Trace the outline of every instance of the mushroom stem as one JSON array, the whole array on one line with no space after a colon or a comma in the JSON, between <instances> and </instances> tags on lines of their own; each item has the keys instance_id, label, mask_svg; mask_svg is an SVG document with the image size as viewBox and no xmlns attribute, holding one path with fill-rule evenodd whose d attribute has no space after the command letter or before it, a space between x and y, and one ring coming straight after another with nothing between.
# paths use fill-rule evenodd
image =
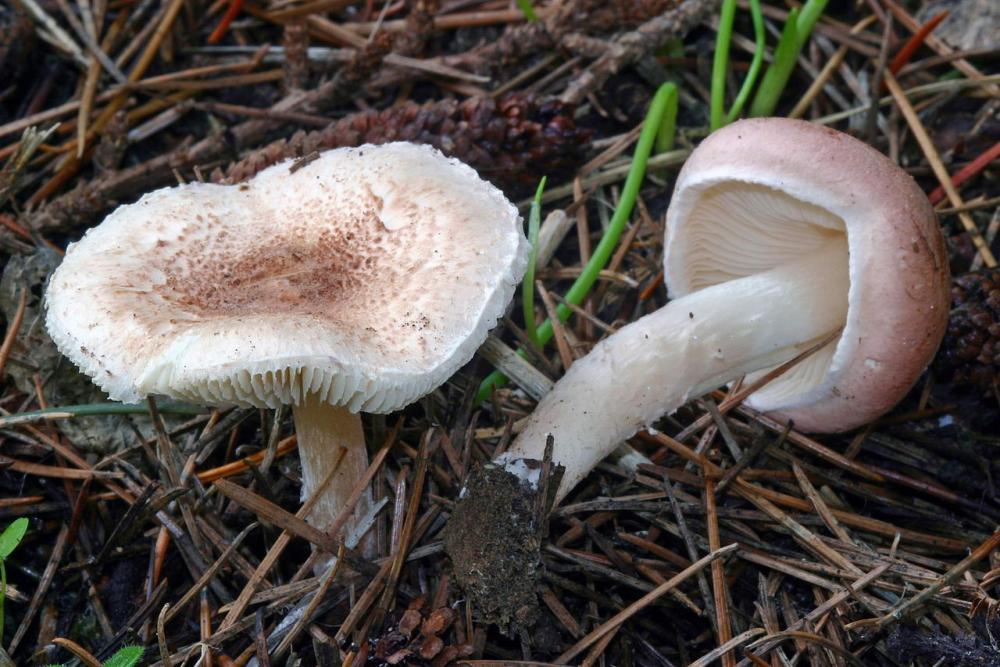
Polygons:
<instances>
[{"instance_id":1,"label":"mushroom stem","mask_svg":"<svg viewBox=\"0 0 1000 667\"><path fill-rule=\"evenodd\" d=\"M601 341L589 354L576 362L538 405L512 446L498 461L515 474L526 469L510 462L520 458L542 459L547 434L554 436L553 460L566 468L556 499L560 500L594 467L626 439L687 402L745 374L780 364L844 325L848 308L849 266L846 239L839 233L815 252L771 270L708 287L671 302Z\"/></svg>"},{"instance_id":2,"label":"mushroom stem","mask_svg":"<svg viewBox=\"0 0 1000 667\"><path fill-rule=\"evenodd\" d=\"M355 486L363 476L368 466L368 455L360 415L343 407L331 405L310 396L301 404L292 407L302 470L302 500L309 498L333 467L337 470L306 519L309 523L325 530L343 509ZM344 528L343 535L350 536L360 520L370 509L372 501L370 491L366 490ZM373 546L372 540L365 540L361 543L367 547Z\"/></svg>"}]
</instances>

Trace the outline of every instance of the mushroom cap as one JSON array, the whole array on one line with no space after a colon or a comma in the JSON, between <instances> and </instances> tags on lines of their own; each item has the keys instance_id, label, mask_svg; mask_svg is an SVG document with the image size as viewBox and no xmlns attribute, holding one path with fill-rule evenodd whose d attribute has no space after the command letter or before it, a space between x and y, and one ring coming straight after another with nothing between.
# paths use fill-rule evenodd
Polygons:
<instances>
[{"instance_id":1,"label":"mushroom cap","mask_svg":"<svg viewBox=\"0 0 1000 667\"><path fill-rule=\"evenodd\" d=\"M70 248L47 288L47 327L58 348L116 400L132 402L153 393L206 403L266 406L300 403L307 394L354 411L387 412L400 408L438 386L470 358L502 314L526 268L527 246L518 212L497 188L479 178L474 170L426 145L394 143L328 151L313 159L277 164L238 186L195 183L150 192L134 204L121 206Z\"/></svg>"},{"instance_id":2,"label":"mushroom cap","mask_svg":"<svg viewBox=\"0 0 1000 667\"><path fill-rule=\"evenodd\" d=\"M755 409L793 420L803 430L818 432L844 431L870 421L895 405L914 384L935 353L948 322L949 272L943 239L929 201L911 177L875 149L841 132L802 121L776 117L738 121L712 134L690 155L679 176L667 216L665 275L671 297L681 296L714 284L766 270L817 248L832 235L843 233L848 237L850 283L847 320L840 338L750 396L747 403Z\"/></svg>"}]
</instances>

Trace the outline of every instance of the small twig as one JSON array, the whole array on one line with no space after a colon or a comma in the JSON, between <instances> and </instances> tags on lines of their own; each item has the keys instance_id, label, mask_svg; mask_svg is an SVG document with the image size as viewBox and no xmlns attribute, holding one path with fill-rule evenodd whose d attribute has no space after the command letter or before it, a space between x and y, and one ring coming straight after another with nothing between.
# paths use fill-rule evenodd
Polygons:
<instances>
[{"instance_id":1,"label":"small twig","mask_svg":"<svg viewBox=\"0 0 1000 667\"><path fill-rule=\"evenodd\" d=\"M877 627L883 627L890 623L900 620L934 596L946 586L952 584L957 580L976 563L989 555L1000 543L1000 530L977 547L966 557L940 577L938 581L931 585L909 600L879 619L876 623Z\"/></svg>"},{"instance_id":2,"label":"small twig","mask_svg":"<svg viewBox=\"0 0 1000 667\"><path fill-rule=\"evenodd\" d=\"M67 53L80 65L85 69L88 65L88 61L82 50L68 33L64 31L52 17L34 0L20 0L21 3L38 22L44 26L49 35L55 38L55 44Z\"/></svg>"},{"instance_id":3,"label":"small twig","mask_svg":"<svg viewBox=\"0 0 1000 667\"><path fill-rule=\"evenodd\" d=\"M831 611L850 597L855 595L883 575L890 567L891 563L884 563L853 582L849 586L834 594L823 603L788 627L785 631L793 631L805 626L810 622L820 618ZM751 648L761 651L759 655L765 654L779 644L781 640L769 636L757 641ZM745 667L747 660L739 662L738 667Z\"/></svg>"},{"instance_id":4,"label":"small twig","mask_svg":"<svg viewBox=\"0 0 1000 667\"><path fill-rule=\"evenodd\" d=\"M165 620L171 604L167 603L161 609L157 617L156 628L157 641L162 663L165 667L172 667L172 662L165 631Z\"/></svg>"},{"instance_id":5,"label":"small twig","mask_svg":"<svg viewBox=\"0 0 1000 667\"><path fill-rule=\"evenodd\" d=\"M258 663L259 667L271 667L270 654L267 644L267 639L266 630L264 624L264 609L257 610L254 616L254 650Z\"/></svg>"},{"instance_id":6,"label":"small twig","mask_svg":"<svg viewBox=\"0 0 1000 667\"><path fill-rule=\"evenodd\" d=\"M18 646L30 627L34 618L41 606L45 596L54 580L68 542L69 527L63 524L60 528L47 564L27 610L21 618L21 622L8 648L8 654L14 654Z\"/></svg>"},{"instance_id":7,"label":"small twig","mask_svg":"<svg viewBox=\"0 0 1000 667\"><path fill-rule=\"evenodd\" d=\"M907 97L892 73L887 71L885 75L886 84L923 152L936 177L937 177L951 204L957 208L964 204L939 156L930 136ZM990 249L970 215L965 212L958 212L958 216L987 267L992 268L997 266L997 262Z\"/></svg>"},{"instance_id":8,"label":"small twig","mask_svg":"<svg viewBox=\"0 0 1000 667\"><path fill-rule=\"evenodd\" d=\"M883 86L882 79L885 68L892 36L893 25L892 16L888 15L884 25L882 42L880 46L878 58L875 64L875 75L871 82L870 94L871 98L869 110L865 122L865 140L870 144L874 142L879 112L878 98Z\"/></svg>"},{"instance_id":9,"label":"small twig","mask_svg":"<svg viewBox=\"0 0 1000 667\"><path fill-rule=\"evenodd\" d=\"M400 538L400 542L391 560L392 565L387 578L380 605L380 609L387 611L392 608L392 597L395 593L395 588L411 545L426 477L430 447L434 434L434 430L428 430L422 439L415 467L411 493Z\"/></svg>"},{"instance_id":10,"label":"small twig","mask_svg":"<svg viewBox=\"0 0 1000 667\"><path fill-rule=\"evenodd\" d=\"M615 39L604 54L571 81L561 96L561 100L568 103L579 103L605 83L612 75L648 55L671 38L683 36L707 17L717 6L718 0L684 0L677 7L647 21L633 31L621 35Z\"/></svg>"},{"instance_id":11,"label":"small twig","mask_svg":"<svg viewBox=\"0 0 1000 667\"><path fill-rule=\"evenodd\" d=\"M750 502L788 529L796 539L800 541L805 547L823 559L856 575L861 574L861 570L838 552L830 547L812 532L791 517L771 502L753 492L752 487L738 479L734 486L734 492Z\"/></svg>"},{"instance_id":12,"label":"small twig","mask_svg":"<svg viewBox=\"0 0 1000 667\"><path fill-rule=\"evenodd\" d=\"M827 526L840 540L847 544L854 544L853 540L850 535L840 524L798 463L793 460L792 468L798 482L803 491Z\"/></svg>"},{"instance_id":13,"label":"small twig","mask_svg":"<svg viewBox=\"0 0 1000 667\"><path fill-rule=\"evenodd\" d=\"M717 559L711 565L713 599L717 623L717 632L720 649L727 646L732 638L728 594L723 563ZM716 511L716 497L713 478L706 473L704 481L704 498L708 529L709 550L716 553L721 547L721 542ZM725 650L720 653L724 667L735 667L735 659L730 651Z\"/></svg>"},{"instance_id":14,"label":"small twig","mask_svg":"<svg viewBox=\"0 0 1000 667\"><path fill-rule=\"evenodd\" d=\"M257 589L292 539L293 533L288 530L283 530L260 563L252 578L246 584L219 627L219 631L223 631L236 625L246 609ZM363 479L359 481L340 514L334 521L333 525L327 527L327 534L334 528L338 531L353 512L355 506L387 455L393 441L392 438L373 458ZM314 491L311 497L306 500L295 516L301 519L307 517L338 469L335 464ZM338 544L332 553L338 552L340 545Z\"/></svg>"},{"instance_id":15,"label":"small twig","mask_svg":"<svg viewBox=\"0 0 1000 667\"><path fill-rule=\"evenodd\" d=\"M57 645L71 652L88 667L101 667L100 661L88 651L74 641L67 638L59 637L52 639L52 643Z\"/></svg>"},{"instance_id":16,"label":"small twig","mask_svg":"<svg viewBox=\"0 0 1000 667\"><path fill-rule=\"evenodd\" d=\"M281 526L283 530L308 541L315 546L331 554L335 554L342 547L343 541L311 525L297 515L293 515L260 496L228 480L220 479L213 484L222 494L259 516L262 520ZM378 569L359 554L351 550L346 557L349 564L359 571L373 575Z\"/></svg>"},{"instance_id":17,"label":"small twig","mask_svg":"<svg viewBox=\"0 0 1000 667\"><path fill-rule=\"evenodd\" d=\"M14 316L10 322L2 344L0 347L0 378L2 378L4 369L20 330L26 308L29 289L21 287L20 291L17 308Z\"/></svg>"},{"instance_id":18,"label":"small twig","mask_svg":"<svg viewBox=\"0 0 1000 667\"><path fill-rule=\"evenodd\" d=\"M693 563L687 568L654 589L593 630L586 636L553 660L554 664L562 665L567 663L580 653L609 632L618 628L628 619L711 563L737 550L738 545L731 544L710 553Z\"/></svg>"},{"instance_id":19,"label":"small twig","mask_svg":"<svg viewBox=\"0 0 1000 667\"><path fill-rule=\"evenodd\" d=\"M844 44L829 58L822 69L812 82L788 116L792 118L802 118L816 97L827 84L834 73L844 61L850 47ZM869 16L862 19L851 28L851 34L857 34L865 30L876 20L876 16Z\"/></svg>"},{"instance_id":20,"label":"small twig","mask_svg":"<svg viewBox=\"0 0 1000 667\"><path fill-rule=\"evenodd\" d=\"M979 173L987 166L1000 157L1000 141L976 157L951 177L950 182L956 189L968 180ZM945 187L939 186L928 195L930 202L936 205L946 197ZM957 213L964 212L969 205L947 209L949 213ZM941 213L946 212L942 209Z\"/></svg>"},{"instance_id":21,"label":"small twig","mask_svg":"<svg viewBox=\"0 0 1000 667\"><path fill-rule=\"evenodd\" d=\"M948 9L940 12L923 24L899 50L889 65L889 69L894 75L899 73L901 69L905 66L931 33L949 14ZM892 15L887 15L885 22L887 26L891 23Z\"/></svg>"},{"instance_id":22,"label":"small twig","mask_svg":"<svg viewBox=\"0 0 1000 667\"><path fill-rule=\"evenodd\" d=\"M205 570L203 574L170 610L165 616L164 623L168 623L176 617L179 612L183 610L208 583L225 564L247 536L260 524L253 522L237 535L213 564Z\"/></svg>"},{"instance_id":23,"label":"small twig","mask_svg":"<svg viewBox=\"0 0 1000 667\"><path fill-rule=\"evenodd\" d=\"M769 443L768 438L761 434L756 439L750 450L731 467L726 470L724 475L715 490L716 494L723 493L728 487L740 474L745 468L755 461L760 454L768 447ZM786 438L792 427L789 423L785 429L779 436L778 440L774 446L779 448Z\"/></svg>"},{"instance_id":24,"label":"small twig","mask_svg":"<svg viewBox=\"0 0 1000 667\"><path fill-rule=\"evenodd\" d=\"M688 557L692 563L698 560L698 550L694 538L687 525L686 520L678 502L672 484L666 478L663 483L677 526L687 549ZM706 614L713 628L718 633L717 618L712 590L704 573L699 571L697 575L698 584L706 610Z\"/></svg>"},{"instance_id":25,"label":"small twig","mask_svg":"<svg viewBox=\"0 0 1000 667\"><path fill-rule=\"evenodd\" d=\"M723 415L742 404L746 398L806 359L840 338L842 331L838 330L832 332L788 361L768 371L751 383L733 387L733 391L718 405L719 413ZM712 422L713 418L711 414L705 414L683 430L676 436L676 440L683 442L690 436L706 427Z\"/></svg>"},{"instance_id":26,"label":"small twig","mask_svg":"<svg viewBox=\"0 0 1000 667\"><path fill-rule=\"evenodd\" d=\"M552 324L553 334L560 360L562 364L564 372L569 370L575 358L571 350L570 344L567 339L567 333L561 320L558 316L556 309L556 305L550 294L544 287L541 281L536 281L536 289L543 302L547 314Z\"/></svg>"},{"instance_id":27,"label":"small twig","mask_svg":"<svg viewBox=\"0 0 1000 667\"><path fill-rule=\"evenodd\" d=\"M273 462L277 456L281 426L285 412L285 408L282 404L273 413L272 426L265 449L265 454L260 463L260 470L261 474L266 474Z\"/></svg>"},{"instance_id":28,"label":"small twig","mask_svg":"<svg viewBox=\"0 0 1000 667\"><path fill-rule=\"evenodd\" d=\"M762 628L752 628L729 640L714 649L700 658L690 663L687 667L706 667L721 657L725 660L728 655L732 660L732 653L733 649L750 640L767 632Z\"/></svg>"},{"instance_id":29,"label":"small twig","mask_svg":"<svg viewBox=\"0 0 1000 667\"><path fill-rule=\"evenodd\" d=\"M203 483L210 483L216 480L246 472L251 464L259 464L267 454L268 450L262 450L244 458L221 466L197 473L198 480ZM287 455L296 450L297 446L297 439L294 435L279 442L273 454L274 459Z\"/></svg>"},{"instance_id":30,"label":"small twig","mask_svg":"<svg viewBox=\"0 0 1000 667\"><path fill-rule=\"evenodd\" d=\"M814 643L830 650L847 660L847 662L858 667L864 667L864 664L848 650L832 641L814 633L799 631L786 630L761 639L748 646L748 650L754 648L764 641L792 639L809 643Z\"/></svg>"},{"instance_id":31,"label":"small twig","mask_svg":"<svg viewBox=\"0 0 1000 667\"><path fill-rule=\"evenodd\" d=\"M343 547L338 553L334 564L328 566L328 570L321 580L318 588L299 619L274 651L275 657L280 657L288 650L309 621L324 598L335 580L344 561L344 552Z\"/></svg>"}]
</instances>

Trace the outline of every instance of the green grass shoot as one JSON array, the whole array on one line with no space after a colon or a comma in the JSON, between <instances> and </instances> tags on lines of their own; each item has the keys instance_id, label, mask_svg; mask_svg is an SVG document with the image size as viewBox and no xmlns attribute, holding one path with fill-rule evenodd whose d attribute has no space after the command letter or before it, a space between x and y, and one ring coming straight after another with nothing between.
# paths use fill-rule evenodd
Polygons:
<instances>
[{"instance_id":1,"label":"green grass shoot","mask_svg":"<svg viewBox=\"0 0 1000 667\"><path fill-rule=\"evenodd\" d=\"M828 0L807 0L801 8L791 9L774 54L774 59L768 68L751 104L750 115L755 117L768 116L773 114L794 68L797 58L816 23L827 5Z\"/></svg>"},{"instance_id":2,"label":"green grass shoot","mask_svg":"<svg viewBox=\"0 0 1000 667\"><path fill-rule=\"evenodd\" d=\"M736 11L736 0L724 0L722 4L717 33L716 46L713 61L710 102L710 128L713 132L723 126L726 82L726 76L729 64L729 54L731 39Z\"/></svg>"},{"instance_id":3,"label":"green grass shoot","mask_svg":"<svg viewBox=\"0 0 1000 667\"><path fill-rule=\"evenodd\" d=\"M755 48L750 67L730 110L725 119L726 124L733 122L740 116L760 73L763 62L766 45L766 38L764 20L760 0L750 0L751 15L755 36Z\"/></svg>"},{"instance_id":4,"label":"green grass shoot","mask_svg":"<svg viewBox=\"0 0 1000 667\"><path fill-rule=\"evenodd\" d=\"M665 104L659 127L657 130L653 154L658 154L668 152L674 148L676 136L676 122L679 104L678 87L670 82L661 86L660 90L664 90Z\"/></svg>"},{"instance_id":5,"label":"green grass shoot","mask_svg":"<svg viewBox=\"0 0 1000 667\"><path fill-rule=\"evenodd\" d=\"M517 4L526 18L530 22L537 22L539 19L530 0L517 0Z\"/></svg>"},{"instance_id":6,"label":"green grass shoot","mask_svg":"<svg viewBox=\"0 0 1000 667\"><path fill-rule=\"evenodd\" d=\"M141 646L128 645L119 649L106 661L102 663L101 667L135 667L142 658L145 652L145 648ZM46 667L66 667L60 664L58 665L49 665Z\"/></svg>"},{"instance_id":7,"label":"green grass shoot","mask_svg":"<svg viewBox=\"0 0 1000 667\"><path fill-rule=\"evenodd\" d=\"M574 305L580 305L597 280L600 272L607 265L630 217L645 174L648 160L655 147L672 146L678 102L678 90L674 83L664 83L659 88L653 98L643 124L619 203L604 234L581 273L564 297L565 301ZM484 379L479 388L476 399L477 403L487 400L494 389L506 384L506 377L498 371L494 371ZM537 329L537 335L540 345L544 345L553 337L552 321L546 320ZM556 308L560 320L565 321L572 311L563 303Z\"/></svg>"},{"instance_id":8,"label":"green grass shoot","mask_svg":"<svg viewBox=\"0 0 1000 667\"><path fill-rule=\"evenodd\" d=\"M529 339L536 345L540 346L536 324L534 306L534 278L536 269L538 249L538 241L541 218L541 201L547 178L543 177L540 182L530 209L528 223L528 239L530 251L527 268L522 286L522 299L525 328Z\"/></svg>"},{"instance_id":9,"label":"green grass shoot","mask_svg":"<svg viewBox=\"0 0 1000 667\"><path fill-rule=\"evenodd\" d=\"M748 72L728 113L724 111L725 102L726 76L730 61L729 55L736 9L736 0L724 0L720 16L712 73L710 107L710 129L714 131L733 121L739 117L757 80L762 66L766 43L764 20L759 0L750 0L750 7L755 37L755 50Z\"/></svg>"},{"instance_id":10,"label":"green grass shoot","mask_svg":"<svg viewBox=\"0 0 1000 667\"><path fill-rule=\"evenodd\" d=\"M107 661L102 664L102 667L135 667L144 654L146 650L140 646L124 646L114 653Z\"/></svg>"}]
</instances>

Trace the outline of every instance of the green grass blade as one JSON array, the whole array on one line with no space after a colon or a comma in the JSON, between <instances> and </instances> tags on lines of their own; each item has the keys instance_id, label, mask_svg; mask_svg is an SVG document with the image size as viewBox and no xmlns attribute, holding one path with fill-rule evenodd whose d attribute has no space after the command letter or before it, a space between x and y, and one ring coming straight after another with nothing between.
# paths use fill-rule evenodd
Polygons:
<instances>
[{"instance_id":1,"label":"green grass blade","mask_svg":"<svg viewBox=\"0 0 1000 667\"><path fill-rule=\"evenodd\" d=\"M564 297L567 302L579 306L596 281L600 272L607 264L631 214L646 171L646 165L667 114L671 99L676 106L677 92L675 84L667 83L660 86L650 105L634 152L631 166L624 185L619 203L604 234L581 273ZM502 386L507 382L502 372L494 371L481 383L477 396L477 403L489 398L494 388ZM547 320L538 328L538 338L543 345L552 338L553 332L551 321ZM557 306L557 314L561 321L566 321L571 311L565 304Z\"/></svg>"},{"instance_id":2,"label":"green grass blade","mask_svg":"<svg viewBox=\"0 0 1000 667\"><path fill-rule=\"evenodd\" d=\"M528 238L530 250L527 269L522 286L522 299L525 329L530 340L536 345L540 346L536 324L534 306L534 279L536 268L538 248L538 240L541 217L541 201L547 178L543 177L540 182L530 209L528 224Z\"/></svg>"},{"instance_id":3,"label":"green grass blade","mask_svg":"<svg viewBox=\"0 0 1000 667\"><path fill-rule=\"evenodd\" d=\"M797 37L798 41L797 45L799 52L804 45L817 21L818 21L826 7L829 0L808 0L802 7L798 17L797 26Z\"/></svg>"},{"instance_id":4,"label":"green grass blade","mask_svg":"<svg viewBox=\"0 0 1000 667\"><path fill-rule=\"evenodd\" d=\"M7 559L17 547L23 539L29 526L28 518L22 517L13 521L0 535L0 559Z\"/></svg>"},{"instance_id":5,"label":"green grass blade","mask_svg":"<svg viewBox=\"0 0 1000 667\"><path fill-rule=\"evenodd\" d=\"M716 46L714 55L711 85L710 108L710 128L713 132L723 126L724 116L726 77L729 64L730 47L736 10L736 0L724 0L722 5L717 34Z\"/></svg>"},{"instance_id":6,"label":"green grass blade","mask_svg":"<svg viewBox=\"0 0 1000 667\"><path fill-rule=\"evenodd\" d=\"M667 152L673 149L676 136L676 120L678 112L678 87L672 83L665 83L660 88L665 91L666 102L662 119L656 138L654 152L658 154Z\"/></svg>"},{"instance_id":7,"label":"green grass blade","mask_svg":"<svg viewBox=\"0 0 1000 667\"><path fill-rule=\"evenodd\" d=\"M773 61L767 69L751 105L750 115L756 117L772 115L782 93L793 70L798 53L796 48L797 40L798 18L799 8L793 8L790 12L775 50Z\"/></svg>"},{"instance_id":8,"label":"green grass blade","mask_svg":"<svg viewBox=\"0 0 1000 667\"><path fill-rule=\"evenodd\" d=\"M755 36L755 50L749 69L731 109L726 116L724 124L729 124L739 117L759 76L763 62L766 45L766 37L764 21L760 0L750 0L751 15L753 23Z\"/></svg>"},{"instance_id":9,"label":"green grass blade","mask_svg":"<svg viewBox=\"0 0 1000 667\"><path fill-rule=\"evenodd\" d=\"M526 18L530 22L537 22L539 19L530 0L517 0L517 4Z\"/></svg>"},{"instance_id":10,"label":"green grass blade","mask_svg":"<svg viewBox=\"0 0 1000 667\"><path fill-rule=\"evenodd\" d=\"M808 0L800 9L796 8L790 11L775 53L774 60L768 68L751 106L750 115L759 117L772 115L792 73L797 58L816 23L825 9L829 0Z\"/></svg>"},{"instance_id":11,"label":"green grass blade","mask_svg":"<svg viewBox=\"0 0 1000 667\"><path fill-rule=\"evenodd\" d=\"M146 651L142 646L125 646L116 651L107 661L102 664L102 667L135 667Z\"/></svg>"}]
</instances>

